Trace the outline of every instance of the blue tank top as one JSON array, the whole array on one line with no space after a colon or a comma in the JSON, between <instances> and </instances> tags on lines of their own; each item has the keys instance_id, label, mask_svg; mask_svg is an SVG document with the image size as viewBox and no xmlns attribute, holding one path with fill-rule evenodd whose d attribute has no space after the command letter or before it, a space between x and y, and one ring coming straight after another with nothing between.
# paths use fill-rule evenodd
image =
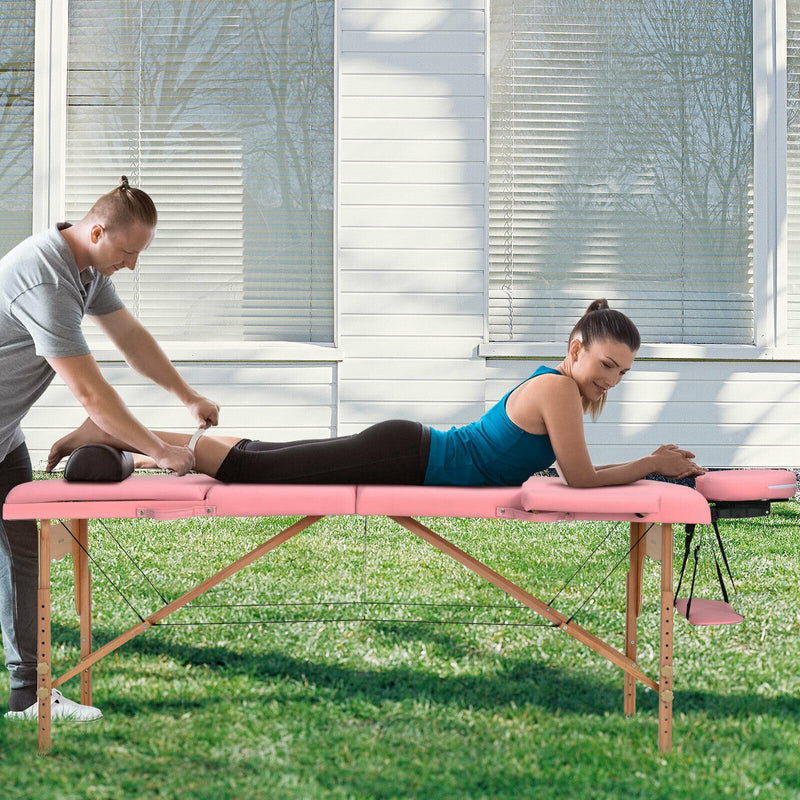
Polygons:
<instances>
[{"instance_id":1,"label":"blue tank top","mask_svg":"<svg viewBox=\"0 0 800 800\"><path fill-rule=\"evenodd\" d=\"M511 421L506 411L506 402L513 389L477 421L459 428L453 427L447 432L431 429L430 453L424 481L425 485L474 486L519 486L534 473L549 467L556 461L548 434L537 435L526 432ZM531 378L548 373L561 374L556 370L542 366L535 371Z\"/></svg>"}]
</instances>

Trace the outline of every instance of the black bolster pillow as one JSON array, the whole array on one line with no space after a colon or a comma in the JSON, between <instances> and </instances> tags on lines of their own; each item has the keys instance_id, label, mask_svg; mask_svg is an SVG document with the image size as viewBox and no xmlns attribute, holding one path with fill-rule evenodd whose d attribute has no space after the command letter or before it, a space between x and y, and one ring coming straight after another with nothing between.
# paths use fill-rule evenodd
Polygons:
<instances>
[{"instance_id":1,"label":"black bolster pillow","mask_svg":"<svg viewBox=\"0 0 800 800\"><path fill-rule=\"evenodd\" d=\"M120 482L132 474L134 467L133 458L130 452L122 451L105 444L88 444L77 448L69 457L65 466L64 475L65 480L73 482Z\"/></svg>"}]
</instances>

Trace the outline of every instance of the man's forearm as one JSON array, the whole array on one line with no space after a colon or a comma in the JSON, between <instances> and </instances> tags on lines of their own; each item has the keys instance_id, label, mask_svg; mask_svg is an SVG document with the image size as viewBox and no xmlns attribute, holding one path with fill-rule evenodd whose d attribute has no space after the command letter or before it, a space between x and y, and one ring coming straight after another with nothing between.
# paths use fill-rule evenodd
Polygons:
<instances>
[{"instance_id":1,"label":"man's forearm","mask_svg":"<svg viewBox=\"0 0 800 800\"><path fill-rule=\"evenodd\" d=\"M199 394L186 382L150 333L145 328L141 327L131 337L131 341L126 342L123 354L127 362L135 371L163 388L172 394L186 406L198 398Z\"/></svg>"},{"instance_id":2,"label":"man's forearm","mask_svg":"<svg viewBox=\"0 0 800 800\"><path fill-rule=\"evenodd\" d=\"M105 432L119 441L126 449L148 455L156 459L161 457L164 443L134 417L117 392L110 385L80 399L89 417Z\"/></svg>"},{"instance_id":3,"label":"man's forearm","mask_svg":"<svg viewBox=\"0 0 800 800\"><path fill-rule=\"evenodd\" d=\"M122 354L132 369L169 392L184 404L200 425L206 426L218 424L219 406L195 391L183 378L153 337L126 309L121 309L116 312L97 318L98 323Z\"/></svg>"}]
</instances>

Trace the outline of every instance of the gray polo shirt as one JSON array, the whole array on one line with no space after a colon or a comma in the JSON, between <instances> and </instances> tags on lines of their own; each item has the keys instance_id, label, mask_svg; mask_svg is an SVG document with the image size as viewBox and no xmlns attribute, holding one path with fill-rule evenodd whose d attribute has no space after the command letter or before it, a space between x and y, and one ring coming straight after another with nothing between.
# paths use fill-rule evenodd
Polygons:
<instances>
[{"instance_id":1,"label":"gray polo shirt","mask_svg":"<svg viewBox=\"0 0 800 800\"><path fill-rule=\"evenodd\" d=\"M63 223L23 241L0 260L0 460L24 441L20 423L31 407L51 383L55 373L45 359L84 355L90 352L81 328L84 315L104 315L125 307L110 280L90 267L79 273L74 257L60 230L68 226Z\"/></svg>"}]
</instances>

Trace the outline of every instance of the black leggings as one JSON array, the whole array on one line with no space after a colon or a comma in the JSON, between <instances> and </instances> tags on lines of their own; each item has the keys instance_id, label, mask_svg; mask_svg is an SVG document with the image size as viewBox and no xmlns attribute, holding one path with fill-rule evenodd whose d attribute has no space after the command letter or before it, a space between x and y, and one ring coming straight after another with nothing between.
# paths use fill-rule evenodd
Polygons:
<instances>
[{"instance_id":1,"label":"black leggings","mask_svg":"<svg viewBox=\"0 0 800 800\"><path fill-rule=\"evenodd\" d=\"M430 429L417 422L402 420L391 420L373 425L358 434L330 439L277 443L242 440L231 449L218 470L216 479L228 483L355 484L382 484L423 485L427 466L430 444Z\"/></svg>"}]
</instances>

